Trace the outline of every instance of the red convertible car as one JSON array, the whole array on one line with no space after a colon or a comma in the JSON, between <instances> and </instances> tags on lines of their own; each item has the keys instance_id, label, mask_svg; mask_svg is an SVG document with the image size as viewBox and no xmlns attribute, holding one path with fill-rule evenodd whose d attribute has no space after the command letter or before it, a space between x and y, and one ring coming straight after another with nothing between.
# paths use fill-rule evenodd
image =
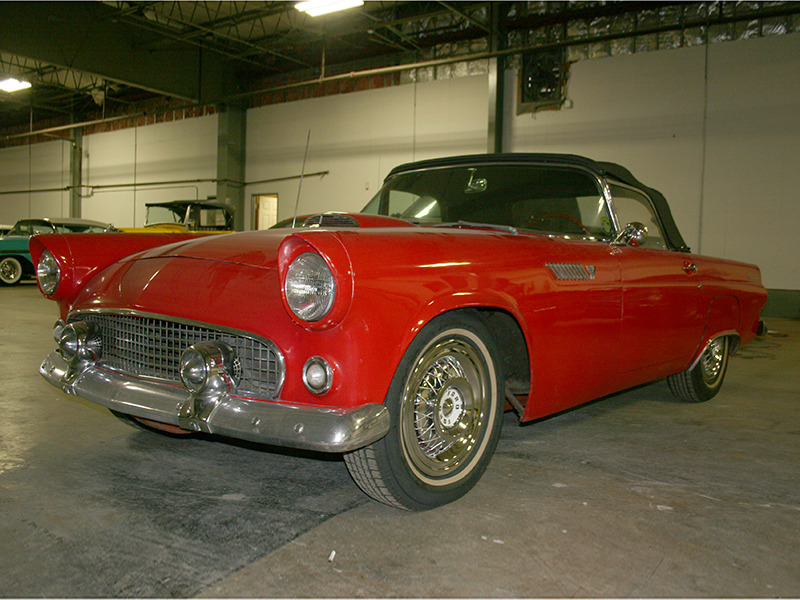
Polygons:
<instances>
[{"instance_id":1,"label":"red convertible car","mask_svg":"<svg viewBox=\"0 0 800 600\"><path fill-rule=\"evenodd\" d=\"M42 293L57 302L61 313L54 332L59 347L41 364L40 373L58 388L102 405L130 424L174 432L201 432L275 445L341 453L356 483L375 500L415 511L445 504L465 494L481 477L497 445L504 410L515 410L524 423L621 390L666 377L676 396L693 402L711 399L720 389L731 353L757 336L766 295L757 266L692 254L682 239L662 194L641 184L624 168L571 155L500 154L425 161L397 167L362 213L315 215L302 227L194 238L136 234L50 235L33 237L30 244Z\"/></svg>"}]
</instances>

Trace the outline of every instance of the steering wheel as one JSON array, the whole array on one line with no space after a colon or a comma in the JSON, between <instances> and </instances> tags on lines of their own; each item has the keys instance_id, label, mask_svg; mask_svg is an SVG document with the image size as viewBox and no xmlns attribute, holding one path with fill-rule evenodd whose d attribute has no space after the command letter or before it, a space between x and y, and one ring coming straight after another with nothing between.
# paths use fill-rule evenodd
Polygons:
<instances>
[{"instance_id":1,"label":"steering wheel","mask_svg":"<svg viewBox=\"0 0 800 600\"><path fill-rule=\"evenodd\" d=\"M550 213L531 219L528 225L528 228L537 229L535 225L549 218L556 218L566 220L574 224L587 235L591 235L590 231L580 222L575 218L565 214L555 213Z\"/></svg>"}]
</instances>

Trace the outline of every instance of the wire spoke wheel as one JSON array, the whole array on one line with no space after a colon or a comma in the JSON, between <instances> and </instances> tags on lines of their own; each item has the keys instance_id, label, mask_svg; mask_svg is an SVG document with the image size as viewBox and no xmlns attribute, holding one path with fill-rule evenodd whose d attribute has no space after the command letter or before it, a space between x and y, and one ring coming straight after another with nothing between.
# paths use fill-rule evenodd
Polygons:
<instances>
[{"instance_id":1,"label":"wire spoke wheel","mask_svg":"<svg viewBox=\"0 0 800 600\"><path fill-rule=\"evenodd\" d=\"M489 462L499 439L503 413L502 376L495 357L499 356L494 340L481 317L474 312L466 312L441 316L422 329L406 351L396 371L385 402L392 419L389 433L382 439L370 446L345 455L345 461L354 480L367 494L379 501L399 508L421 510L443 505L461 497L477 483Z\"/></svg>"},{"instance_id":2,"label":"wire spoke wheel","mask_svg":"<svg viewBox=\"0 0 800 600\"><path fill-rule=\"evenodd\" d=\"M439 477L460 468L477 444L488 415L487 405L491 397L486 369L473 347L459 339L446 339L430 349L421 357L408 382L404 391L400 417L402 429L403 448L411 466L424 478Z\"/></svg>"},{"instance_id":3,"label":"wire spoke wheel","mask_svg":"<svg viewBox=\"0 0 800 600\"><path fill-rule=\"evenodd\" d=\"M721 387L726 372L730 348L730 337L724 336L715 339L708 343L695 365L688 370L668 377L667 381L670 389L674 395L680 399L690 402L702 402L713 398L718 392Z\"/></svg>"},{"instance_id":4,"label":"wire spoke wheel","mask_svg":"<svg viewBox=\"0 0 800 600\"><path fill-rule=\"evenodd\" d=\"M720 338L710 343L702 354L699 364L702 377L705 384L711 387L715 386L718 381L727 357L727 338Z\"/></svg>"}]
</instances>

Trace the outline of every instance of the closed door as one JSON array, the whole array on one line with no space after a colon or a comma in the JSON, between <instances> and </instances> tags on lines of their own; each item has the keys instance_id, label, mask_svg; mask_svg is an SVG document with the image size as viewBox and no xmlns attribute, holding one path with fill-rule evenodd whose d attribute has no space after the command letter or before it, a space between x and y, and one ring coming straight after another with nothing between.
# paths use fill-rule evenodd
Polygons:
<instances>
[{"instance_id":1,"label":"closed door","mask_svg":"<svg viewBox=\"0 0 800 600\"><path fill-rule=\"evenodd\" d=\"M261 230L270 228L277 223L278 205L278 196L275 194L263 195L254 196L254 203L256 207L256 229Z\"/></svg>"}]
</instances>

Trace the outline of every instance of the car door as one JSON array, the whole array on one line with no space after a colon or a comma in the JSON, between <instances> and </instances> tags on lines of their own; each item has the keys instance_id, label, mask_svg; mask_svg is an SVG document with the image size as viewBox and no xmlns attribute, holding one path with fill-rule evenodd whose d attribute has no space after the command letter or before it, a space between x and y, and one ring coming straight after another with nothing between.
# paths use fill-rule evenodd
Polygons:
<instances>
[{"instance_id":1,"label":"car door","mask_svg":"<svg viewBox=\"0 0 800 600\"><path fill-rule=\"evenodd\" d=\"M585 170L559 168L548 169L537 174L535 185L517 186L527 191L511 206L512 222L529 241L530 293L519 301L532 335L533 385L525 416L526 420L557 412L617 390L619 383L616 371L622 313L622 294L617 249L608 243L612 228L606 199L598 180Z\"/></svg>"},{"instance_id":2,"label":"car door","mask_svg":"<svg viewBox=\"0 0 800 600\"><path fill-rule=\"evenodd\" d=\"M698 347L707 315L703 307L703 294L697 266L691 259L691 255L668 249L658 217L648 197L633 189L619 185L611 185L611 190L617 217L621 225L636 222L644 224L648 231L647 239L639 246L618 246L616 251L620 264L623 309L618 369L619 374L652 368L654 377L682 368Z\"/></svg>"}]
</instances>

